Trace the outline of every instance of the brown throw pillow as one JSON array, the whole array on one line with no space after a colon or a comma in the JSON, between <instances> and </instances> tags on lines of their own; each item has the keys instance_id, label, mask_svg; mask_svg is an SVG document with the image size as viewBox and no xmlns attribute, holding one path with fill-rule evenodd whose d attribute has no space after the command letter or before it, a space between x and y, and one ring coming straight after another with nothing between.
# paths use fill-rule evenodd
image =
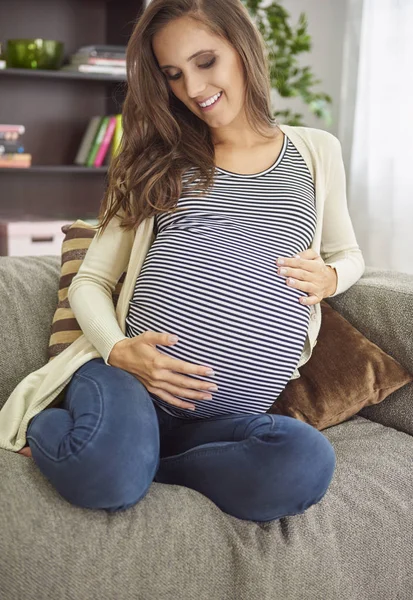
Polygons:
<instances>
[{"instance_id":1,"label":"brown throw pillow","mask_svg":"<svg viewBox=\"0 0 413 600\"><path fill-rule=\"evenodd\" d=\"M78 219L74 223L62 226L62 231L65 235L62 245L61 268L61 275L59 283L58 304L52 322L48 351L49 361L53 359L79 337L82 332L68 301L68 290L73 278L77 273L84 258L91 242L96 233L95 226ZM125 276L124 272L116 286L112 295L114 304L116 306Z\"/></svg>"},{"instance_id":2,"label":"brown throw pillow","mask_svg":"<svg viewBox=\"0 0 413 600\"><path fill-rule=\"evenodd\" d=\"M396 390L413 381L413 376L393 358L375 344L371 342L326 302L321 301L322 322L318 337L310 359L300 369L300 378L290 380L267 413L290 416L306 422L320 430L342 422L359 412L363 407L379 403Z\"/></svg>"}]
</instances>

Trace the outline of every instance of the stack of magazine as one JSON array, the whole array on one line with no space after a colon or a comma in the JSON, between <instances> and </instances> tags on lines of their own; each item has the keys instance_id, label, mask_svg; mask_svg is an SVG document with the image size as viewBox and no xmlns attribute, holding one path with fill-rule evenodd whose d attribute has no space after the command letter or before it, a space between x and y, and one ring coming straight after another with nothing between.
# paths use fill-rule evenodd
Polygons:
<instances>
[{"instance_id":1,"label":"stack of magazine","mask_svg":"<svg viewBox=\"0 0 413 600\"><path fill-rule=\"evenodd\" d=\"M126 46L106 45L93 45L80 47L75 54L71 55L69 64L63 66L60 70L73 72L94 73L100 73L121 76L126 76Z\"/></svg>"},{"instance_id":2,"label":"stack of magazine","mask_svg":"<svg viewBox=\"0 0 413 600\"><path fill-rule=\"evenodd\" d=\"M21 124L0 124L0 167L7 168L27 168L31 166L32 155L25 152L22 138L25 132L25 126Z\"/></svg>"},{"instance_id":3,"label":"stack of magazine","mask_svg":"<svg viewBox=\"0 0 413 600\"><path fill-rule=\"evenodd\" d=\"M98 167L109 164L111 159L116 153L118 149L122 135L122 114L105 116L95 116L91 118L86 129L74 161L77 166Z\"/></svg>"}]
</instances>

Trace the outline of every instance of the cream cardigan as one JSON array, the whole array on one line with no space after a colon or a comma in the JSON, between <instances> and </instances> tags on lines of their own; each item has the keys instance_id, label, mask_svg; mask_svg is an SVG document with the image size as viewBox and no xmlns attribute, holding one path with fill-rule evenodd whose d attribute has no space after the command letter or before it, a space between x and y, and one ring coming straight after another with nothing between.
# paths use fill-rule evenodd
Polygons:
<instances>
[{"instance_id":1,"label":"cream cardigan","mask_svg":"<svg viewBox=\"0 0 413 600\"><path fill-rule=\"evenodd\" d=\"M113 346L125 337L125 322L135 283L148 251L155 238L153 231L154 216L144 220L136 231L127 232L119 228L119 219L113 219L102 236L93 239L86 256L69 289L69 301L83 332L81 336L52 361L24 378L13 391L0 412L0 448L17 452L25 446L27 426L31 418L50 405L68 383L77 369L93 358L102 357L106 364ZM345 175L340 142L334 135L319 129L282 125L281 129L287 135L303 157L315 181L317 224L311 247L330 265L336 269L338 280L337 288L332 297L342 293L359 280L365 269L364 259L357 243L347 207ZM321 307L318 303L310 307L309 330L300 361L291 379L300 377L298 368L310 359L321 324ZM127 273L115 312L111 295L118 279L126 269Z\"/></svg>"}]
</instances>

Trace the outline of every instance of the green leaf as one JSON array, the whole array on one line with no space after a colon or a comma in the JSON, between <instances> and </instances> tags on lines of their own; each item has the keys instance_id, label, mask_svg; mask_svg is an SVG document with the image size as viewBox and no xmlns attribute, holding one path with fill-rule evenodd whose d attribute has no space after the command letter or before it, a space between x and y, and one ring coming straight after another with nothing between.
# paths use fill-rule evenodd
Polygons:
<instances>
[{"instance_id":1,"label":"green leaf","mask_svg":"<svg viewBox=\"0 0 413 600\"><path fill-rule=\"evenodd\" d=\"M261 0L242 0L258 30L262 36L268 52L269 76L271 87L275 89L281 97L295 97L300 96L308 106L310 111L325 122L331 124L332 119L329 107L332 103L332 97L323 92L315 92L313 88L322 83L315 75L309 66L301 67L298 62L298 55L312 51L312 39L308 32L308 21L307 16L304 12L300 13L297 24L292 24L290 13L278 2L271 2L267 7L261 7ZM283 111L275 112L274 116L283 118L286 123L293 125L302 125L302 115L298 113L293 113L288 109Z\"/></svg>"}]
</instances>

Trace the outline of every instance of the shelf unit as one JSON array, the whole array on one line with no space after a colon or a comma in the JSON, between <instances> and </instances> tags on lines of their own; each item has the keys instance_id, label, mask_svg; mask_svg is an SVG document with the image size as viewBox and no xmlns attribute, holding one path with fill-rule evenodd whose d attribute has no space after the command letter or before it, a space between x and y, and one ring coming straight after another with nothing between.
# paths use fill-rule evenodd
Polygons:
<instances>
[{"instance_id":1,"label":"shelf unit","mask_svg":"<svg viewBox=\"0 0 413 600\"><path fill-rule=\"evenodd\" d=\"M0 76L17 76L30 77L74 79L110 81L126 81L126 76L112 75L100 73L92 73L72 72L61 70L48 70L32 69L7 68L0 71Z\"/></svg>"},{"instance_id":2,"label":"shelf unit","mask_svg":"<svg viewBox=\"0 0 413 600\"><path fill-rule=\"evenodd\" d=\"M43 173L55 173L66 174L75 173L93 175L93 174L106 173L109 167L105 166L91 168L75 165L43 165L41 166L32 166L29 168L1 168L0 174L8 173L15 174L17 170L20 174Z\"/></svg>"},{"instance_id":3,"label":"shelf unit","mask_svg":"<svg viewBox=\"0 0 413 600\"><path fill-rule=\"evenodd\" d=\"M120 113L127 89L126 77L117 75L74 73L63 71L36 70L8 68L0 71L0 123L23 124L26 129L23 139L25 150L32 155L32 166L28 168L0 168L0 218L4 216L23 219L28 214L41 218L70 220L96 217L107 183L107 167L94 168L76 166L74 160L90 118L99 115ZM134 24L146 6L144 0L18 0L11 3L5 0L0 0L1 43L16 38L40 38L61 40L65 47L65 63L80 46L106 44L127 45Z\"/></svg>"}]
</instances>

